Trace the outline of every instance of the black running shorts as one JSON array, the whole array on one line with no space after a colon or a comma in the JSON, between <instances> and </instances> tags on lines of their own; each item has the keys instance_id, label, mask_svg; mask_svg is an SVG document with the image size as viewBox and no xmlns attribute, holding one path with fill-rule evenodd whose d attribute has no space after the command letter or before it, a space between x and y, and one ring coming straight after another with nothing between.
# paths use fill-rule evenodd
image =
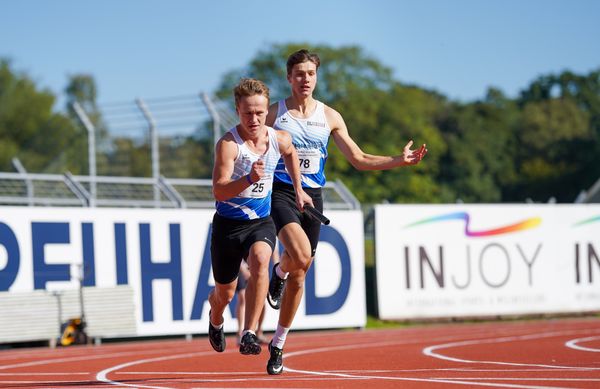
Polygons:
<instances>
[{"instance_id":1,"label":"black running shorts","mask_svg":"<svg viewBox=\"0 0 600 389\"><path fill-rule=\"evenodd\" d=\"M300 224L302 228L306 233L311 245L311 257L314 257L319 239L321 224L320 222L305 212L300 212L296 206L294 186L283 183L277 182L273 184L271 210L271 215L275 224L278 233L286 225L290 223L295 223ZM312 198L315 208L321 212L323 211L323 205L322 192L321 188L303 188L306 193Z\"/></svg>"},{"instance_id":2,"label":"black running shorts","mask_svg":"<svg viewBox=\"0 0 600 389\"><path fill-rule=\"evenodd\" d=\"M275 226L270 216L261 219L245 220L228 219L215 213L213 219L211 239L211 260L213 273L215 281L221 284L226 284L232 282L238 277L240 265L242 260L247 258L251 246L258 241L264 241L274 249L276 238Z\"/></svg>"}]
</instances>

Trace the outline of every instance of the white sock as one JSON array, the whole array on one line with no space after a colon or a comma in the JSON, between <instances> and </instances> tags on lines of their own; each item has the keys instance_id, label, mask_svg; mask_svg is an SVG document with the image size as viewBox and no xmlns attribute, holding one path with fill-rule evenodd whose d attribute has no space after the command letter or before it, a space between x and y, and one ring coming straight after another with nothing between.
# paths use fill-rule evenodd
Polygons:
<instances>
[{"instance_id":1,"label":"white sock","mask_svg":"<svg viewBox=\"0 0 600 389\"><path fill-rule=\"evenodd\" d=\"M217 330L219 330L223 328L224 323L222 323L219 325L215 325L211 322L213 321L210 321L211 326L215 328Z\"/></svg>"},{"instance_id":2,"label":"white sock","mask_svg":"<svg viewBox=\"0 0 600 389\"><path fill-rule=\"evenodd\" d=\"M250 330L244 330L242 333L242 337L247 333L253 333L251 334L256 335L256 333L254 331Z\"/></svg>"},{"instance_id":3,"label":"white sock","mask_svg":"<svg viewBox=\"0 0 600 389\"><path fill-rule=\"evenodd\" d=\"M286 337L290 329L282 326L278 324L277 328L272 341L272 345L282 350L285 343Z\"/></svg>"},{"instance_id":4,"label":"white sock","mask_svg":"<svg viewBox=\"0 0 600 389\"><path fill-rule=\"evenodd\" d=\"M287 279L289 273L287 272L283 272L280 265L278 266L276 266L275 270L277 275L282 279Z\"/></svg>"}]
</instances>

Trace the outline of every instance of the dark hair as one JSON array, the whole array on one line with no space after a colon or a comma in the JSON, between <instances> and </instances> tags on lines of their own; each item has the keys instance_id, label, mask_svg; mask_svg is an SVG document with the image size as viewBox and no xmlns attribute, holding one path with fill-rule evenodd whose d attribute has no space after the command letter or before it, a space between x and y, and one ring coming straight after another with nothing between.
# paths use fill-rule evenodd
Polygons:
<instances>
[{"instance_id":1,"label":"dark hair","mask_svg":"<svg viewBox=\"0 0 600 389\"><path fill-rule=\"evenodd\" d=\"M292 68L293 70L294 65L305 62L309 61L315 63L317 70L320 65L320 60L319 56L315 53L310 53L307 49L302 49L293 53L288 57L287 64L287 75L291 74Z\"/></svg>"},{"instance_id":2,"label":"dark hair","mask_svg":"<svg viewBox=\"0 0 600 389\"><path fill-rule=\"evenodd\" d=\"M235 106L237 106L242 97L258 95L266 96L268 103L270 99L268 86L261 81L256 79L248 78L243 78L234 89Z\"/></svg>"}]
</instances>

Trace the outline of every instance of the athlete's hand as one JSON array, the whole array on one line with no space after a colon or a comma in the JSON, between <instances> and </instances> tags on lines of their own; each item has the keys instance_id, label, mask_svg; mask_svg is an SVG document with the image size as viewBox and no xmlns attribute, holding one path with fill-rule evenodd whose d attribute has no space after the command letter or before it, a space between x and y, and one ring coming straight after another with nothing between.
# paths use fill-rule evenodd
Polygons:
<instances>
[{"instance_id":1,"label":"athlete's hand","mask_svg":"<svg viewBox=\"0 0 600 389\"><path fill-rule=\"evenodd\" d=\"M299 210L302 211L304 210L304 206L306 205L310 205L314 207L314 205L312 199L304 190L300 189L296 194L296 204Z\"/></svg>"},{"instance_id":2,"label":"athlete's hand","mask_svg":"<svg viewBox=\"0 0 600 389\"><path fill-rule=\"evenodd\" d=\"M257 182L265 175L264 168L265 170L265 165L264 160L260 159L255 162L252 165L250 173L250 178L253 182Z\"/></svg>"},{"instance_id":3,"label":"athlete's hand","mask_svg":"<svg viewBox=\"0 0 600 389\"><path fill-rule=\"evenodd\" d=\"M405 146L403 150L402 156L403 164L406 165L414 165L420 162L427 153L427 149L424 143L419 149L415 150L411 150L413 143L411 139Z\"/></svg>"}]
</instances>

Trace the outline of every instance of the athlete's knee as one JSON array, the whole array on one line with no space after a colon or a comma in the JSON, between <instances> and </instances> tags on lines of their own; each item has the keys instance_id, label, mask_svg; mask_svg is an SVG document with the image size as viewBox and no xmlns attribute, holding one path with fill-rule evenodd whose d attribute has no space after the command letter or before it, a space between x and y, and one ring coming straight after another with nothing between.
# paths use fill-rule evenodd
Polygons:
<instances>
[{"instance_id":1,"label":"athlete's knee","mask_svg":"<svg viewBox=\"0 0 600 389\"><path fill-rule=\"evenodd\" d=\"M268 274L270 259L272 254L272 250L268 249L256 250L249 255L248 260L249 269L252 276L260 277Z\"/></svg>"},{"instance_id":2,"label":"athlete's knee","mask_svg":"<svg viewBox=\"0 0 600 389\"><path fill-rule=\"evenodd\" d=\"M285 248L289 256L296 264L295 268L307 270L310 265L312 259L311 256L310 246L306 247L302 246L294 246L289 249Z\"/></svg>"},{"instance_id":3,"label":"athlete's knee","mask_svg":"<svg viewBox=\"0 0 600 389\"><path fill-rule=\"evenodd\" d=\"M306 271L304 269L300 269L295 271L294 271L289 274L286 284L286 288L290 288L296 290L302 289L304 286L305 279L306 275Z\"/></svg>"},{"instance_id":4,"label":"athlete's knee","mask_svg":"<svg viewBox=\"0 0 600 389\"><path fill-rule=\"evenodd\" d=\"M222 287L216 286L211 295L215 302L221 305L225 305L229 304L233 300L235 293L235 287L232 288L228 287Z\"/></svg>"}]
</instances>

